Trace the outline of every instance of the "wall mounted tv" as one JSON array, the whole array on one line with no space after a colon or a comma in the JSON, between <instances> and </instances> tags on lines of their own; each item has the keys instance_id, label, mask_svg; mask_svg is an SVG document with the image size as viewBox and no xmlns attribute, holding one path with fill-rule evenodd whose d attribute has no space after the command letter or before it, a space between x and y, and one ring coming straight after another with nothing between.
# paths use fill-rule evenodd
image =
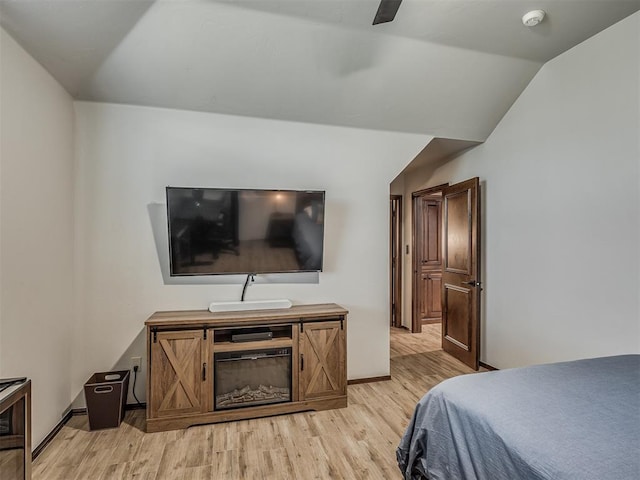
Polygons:
<instances>
[{"instance_id":1,"label":"wall mounted tv","mask_svg":"<svg viewBox=\"0 0 640 480\"><path fill-rule=\"evenodd\" d=\"M262 190L205 188L166 187L170 259L171 276L265 273L312 272L322 270L323 256L324 209L324 191Z\"/></svg>"}]
</instances>

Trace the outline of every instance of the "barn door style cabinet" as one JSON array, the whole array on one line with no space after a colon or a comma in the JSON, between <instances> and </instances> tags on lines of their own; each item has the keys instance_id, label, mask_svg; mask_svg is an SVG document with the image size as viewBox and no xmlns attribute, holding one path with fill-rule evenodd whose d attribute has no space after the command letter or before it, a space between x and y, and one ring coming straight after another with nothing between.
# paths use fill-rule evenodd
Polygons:
<instances>
[{"instance_id":1,"label":"barn door style cabinet","mask_svg":"<svg viewBox=\"0 0 640 480\"><path fill-rule=\"evenodd\" d=\"M334 321L305 324L301 322L300 349L300 370L299 393L300 399L305 400L328 398L343 395L345 391L346 379L344 374L345 368L345 343L343 322Z\"/></svg>"},{"instance_id":2,"label":"barn door style cabinet","mask_svg":"<svg viewBox=\"0 0 640 480\"><path fill-rule=\"evenodd\" d=\"M163 331L154 333L153 341L150 345L150 362L153 366L153 386L148 404L151 416L155 418L168 417L192 414L206 411L206 403L203 397L203 391L204 383L201 376L201 366L205 361L202 356L206 351L206 347L203 330Z\"/></svg>"},{"instance_id":3,"label":"barn door style cabinet","mask_svg":"<svg viewBox=\"0 0 640 480\"><path fill-rule=\"evenodd\" d=\"M320 410L345 407L347 403L346 358L347 310L335 304L293 306L291 309L214 313L202 311L157 312L147 320L147 431L152 432L183 428L193 425L251 418L310 410Z\"/></svg>"}]
</instances>

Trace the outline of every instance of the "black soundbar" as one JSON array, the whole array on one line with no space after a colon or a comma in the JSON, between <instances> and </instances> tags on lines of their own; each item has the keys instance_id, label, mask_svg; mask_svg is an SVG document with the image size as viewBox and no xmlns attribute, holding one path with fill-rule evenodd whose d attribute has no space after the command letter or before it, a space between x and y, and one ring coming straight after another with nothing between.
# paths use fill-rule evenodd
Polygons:
<instances>
[{"instance_id":1,"label":"black soundbar","mask_svg":"<svg viewBox=\"0 0 640 480\"><path fill-rule=\"evenodd\" d=\"M231 340L233 342L247 342L252 341L271 340L273 337L273 332L266 328L264 329L252 329L243 331L239 331L232 333Z\"/></svg>"}]
</instances>

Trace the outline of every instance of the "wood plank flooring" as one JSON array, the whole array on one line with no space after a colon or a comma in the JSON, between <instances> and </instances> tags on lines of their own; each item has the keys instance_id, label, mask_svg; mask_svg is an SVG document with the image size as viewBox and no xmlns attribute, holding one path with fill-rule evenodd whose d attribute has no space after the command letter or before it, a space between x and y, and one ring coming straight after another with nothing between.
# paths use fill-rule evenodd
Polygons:
<instances>
[{"instance_id":1,"label":"wood plank flooring","mask_svg":"<svg viewBox=\"0 0 640 480\"><path fill-rule=\"evenodd\" d=\"M129 411L119 429L89 432L87 416L74 416L33 463L33 480L68 480L131 479L150 480L269 479L280 480L333 479L369 479L392 480L401 478L395 459L395 449L417 402L428 389L447 378L471 372L469 368L442 351L440 347L440 324L424 325L422 334L410 334L406 330L391 329L391 381L352 385L348 386L349 404L348 408L319 412L312 412L194 427L182 430L146 434L143 410Z\"/></svg>"}]
</instances>

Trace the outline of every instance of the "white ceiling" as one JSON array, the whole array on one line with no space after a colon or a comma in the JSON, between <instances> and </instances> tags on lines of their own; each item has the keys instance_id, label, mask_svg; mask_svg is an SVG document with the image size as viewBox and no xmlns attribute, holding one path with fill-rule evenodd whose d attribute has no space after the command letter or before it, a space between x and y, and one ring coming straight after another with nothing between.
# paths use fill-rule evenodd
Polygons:
<instances>
[{"instance_id":1,"label":"white ceiling","mask_svg":"<svg viewBox=\"0 0 640 480\"><path fill-rule=\"evenodd\" d=\"M0 0L0 24L77 99L214 112L285 120L407 132L474 141L484 141L544 62L640 9L640 0L404 0L393 23L371 26L379 0ZM543 23L534 29L523 26L520 17L532 8L543 8L549 14Z\"/></svg>"}]
</instances>

